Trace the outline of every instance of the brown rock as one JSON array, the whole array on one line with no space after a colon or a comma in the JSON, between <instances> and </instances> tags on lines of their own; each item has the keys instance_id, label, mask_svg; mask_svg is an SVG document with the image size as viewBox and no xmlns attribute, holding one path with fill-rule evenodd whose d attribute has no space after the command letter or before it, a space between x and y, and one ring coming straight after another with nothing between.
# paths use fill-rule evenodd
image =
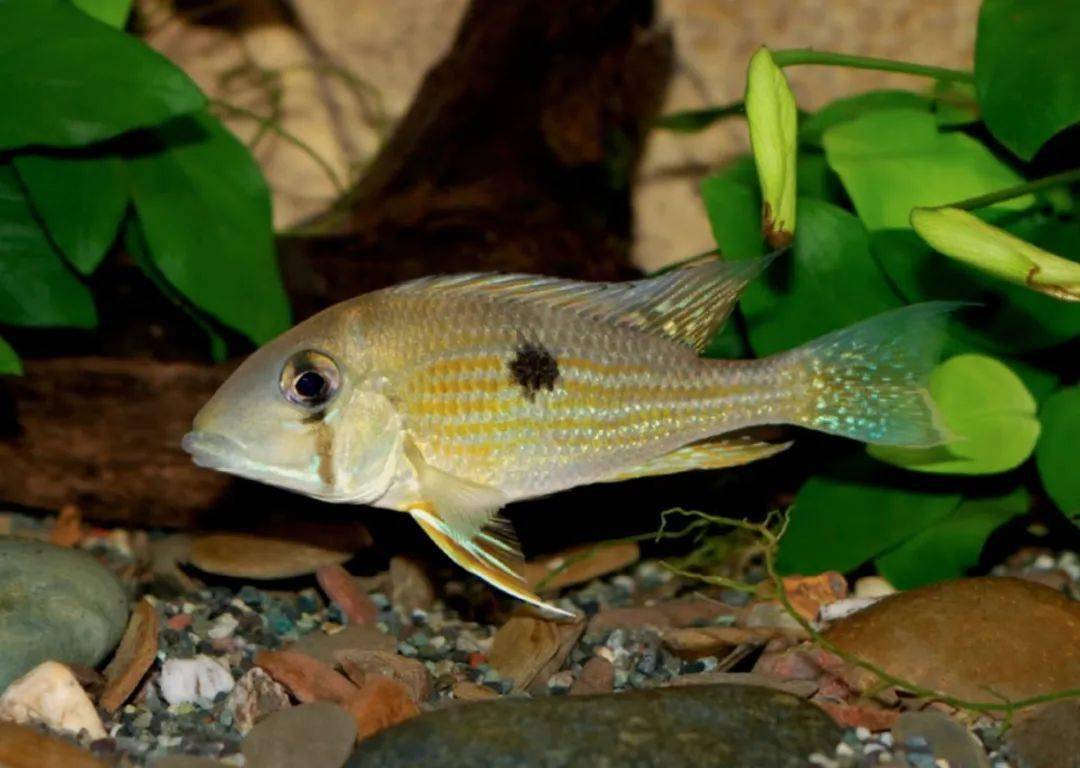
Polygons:
<instances>
[{"instance_id":1,"label":"brown rock","mask_svg":"<svg viewBox=\"0 0 1080 768\"><path fill-rule=\"evenodd\" d=\"M67 742L45 735L31 728L0 721L0 766L7 768L108 768L106 763L96 758L90 753Z\"/></svg>"},{"instance_id":2,"label":"brown rock","mask_svg":"<svg viewBox=\"0 0 1080 768\"><path fill-rule=\"evenodd\" d=\"M491 688L483 685L467 681L459 681L453 685L452 691L454 698L463 702L472 702L483 701L498 698L499 694Z\"/></svg>"},{"instance_id":3,"label":"brown rock","mask_svg":"<svg viewBox=\"0 0 1080 768\"><path fill-rule=\"evenodd\" d=\"M612 693L614 686L614 676L615 672L614 665L606 658L599 656L593 656L585 663L579 676L572 685L569 692L572 695L586 695Z\"/></svg>"},{"instance_id":4,"label":"brown rock","mask_svg":"<svg viewBox=\"0 0 1080 768\"><path fill-rule=\"evenodd\" d=\"M254 657L254 664L264 669L269 676L286 687L298 700L304 703L320 701L334 703L347 708L357 693L357 687L328 665L308 655L292 650L282 651L261 651Z\"/></svg>"},{"instance_id":5,"label":"brown rock","mask_svg":"<svg viewBox=\"0 0 1080 768\"><path fill-rule=\"evenodd\" d=\"M800 646L779 651L767 651L760 656L754 666L753 672L777 679L786 680L816 680L822 671L804 647Z\"/></svg>"},{"instance_id":6,"label":"brown rock","mask_svg":"<svg viewBox=\"0 0 1080 768\"><path fill-rule=\"evenodd\" d=\"M237 730L242 734L247 734L259 720L271 714L291 706L288 693L284 687L272 678L261 667L251 667L238 681L228 696L226 706L232 715Z\"/></svg>"},{"instance_id":7,"label":"brown rock","mask_svg":"<svg viewBox=\"0 0 1080 768\"><path fill-rule=\"evenodd\" d=\"M652 628L658 630L668 629L673 626L671 617L658 606L652 607L635 607L611 608L599 611L588 621L588 634L601 634L617 628Z\"/></svg>"},{"instance_id":8,"label":"brown rock","mask_svg":"<svg viewBox=\"0 0 1080 768\"><path fill-rule=\"evenodd\" d=\"M725 618L729 618L733 621L741 617L744 613L741 609L730 606L716 600L696 599L675 600L658 604L656 608L669 618L672 627L682 627L714 624Z\"/></svg>"},{"instance_id":9,"label":"brown rock","mask_svg":"<svg viewBox=\"0 0 1080 768\"><path fill-rule=\"evenodd\" d=\"M53 544L64 547L75 547L83 540L82 519L80 511L75 505L69 504L62 507L50 535L50 539Z\"/></svg>"},{"instance_id":10,"label":"brown rock","mask_svg":"<svg viewBox=\"0 0 1080 768\"><path fill-rule=\"evenodd\" d=\"M555 625L558 638L558 646L554 654L538 672L529 686L529 691L534 695L541 694L546 690L548 678L560 670L584 631L586 625L583 617L574 622L561 622Z\"/></svg>"},{"instance_id":11,"label":"brown rock","mask_svg":"<svg viewBox=\"0 0 1080 768\"><path fill-rule=\"evenodd\" d=\"M840 648L920 686L972 701L999 701L1003 697L1014 701L1080 686L1080 604L1051 589L1025 581L1008 578L979 578L949 581L893 595L835 624L824 636Z\"/></svg>"},{"instance_id":12,"label":"brown rock","mask_svg":"<svg viewBox=\"0 0 1080 768\"><path fill-rule=\"evenodd\" d=\"M576 584L583 583L624 568L636 562L640 557L640 550L637 542L618 542L579 546L526 563L523 575L531 587L538 592L551 592Z\"/></svg>"},{"instance_id":13,"label":"brown rock","mask_svg":"<svg viewBox=\"0 0 1080 768\"><path fill-rule=\"evenodd\" d=\"M818 706L829 714L838 725L845 727L864 727L873 732L883 731L891 729L899 715L898 711L884 708L868 704L864 705L839 703L828 701L814 701Z\"/></svg>"},{"instance_id":14,"label":"brown rock","mask_svg":"<svg viewBox=\"0 0 1080 768\"><path fill-rule=\"evenodd\" d=\"M397 639L372 626L356 625L349 625L334 634L322 632L313 632L303 637L289 648L315 658L329 665L336 664L335 654L340 651L359 650L381 651L395 653L397 646Z\"/></svg>"},{"instance_id":15,"label":"brown rock","mask_svg":"<svg viewBox=\"0 0 1080 768\"><path fill-rule=\"evenodd\" d=\"M354 716L358 730L357 739L362 740L377 732L418 715L420 710L409 689L399 681L378 674L369 674L357 693L345 708Z\"/></svg>"},{"instance_id":16,"label":"brown rock","mask_svg":"<svg viewBox=\"0 0 1080 768\"><path fill-rule=\"evenodd\" d=\"M420 661L388 652L357 649L348 649L333 653L335 661L349 679L358 686L363 686L368 675L378 675L388 677L396 680L404 685L415 702L422 703L428 698L431 692L431 682L430 675L425 665Z\"/></svg>"},{"instance_id":17,"label":"brown rock","mask_svg":"<svg viewBox=\"0 0 1080 768\"><path fill-rule=\"evenodd\" d=\"M528 616L514 616L496 631L488 657L490 664L501 676L513 680L515 688L523 689L531 683L559 650L561 639L558 623Z\"/></svg>"},{"instance_id":18,"label":"brown rock","mask_svg":"<svg viewBox=\"0 0 1080 768\"><path fill-rule=\"evenodd\" d=\"M805 698L812 696L818 689L817 682L809 680L783 680L756 673L716 672L704 672L684 675L674 678L667 685L671 687L679 687L689 685L707 685L718 684L751 685L779 690Z\"/></svg>"},{"instance_id":19,"label":"brown rock","mask_svg":"<svg viewBox=\"0 0 1080 768\"><path fill-rule=\"evenodd\" d=\"M722 655L741 645L762 645L775 638L785 636L785 630L777 628L715 627L696 627L666 629L661 635L663 642L677 655L685 659L696 659L701 657Z\"/></svg>"},{"instance_id":20,"label":"brown rock","mask_svg":"<svg viewBox=\"0 0 1080 768\"><path fill-rule=\"evenodd\" d=\"M158 649L159 616L153 605L144 598L133 610L127 627L113 658L104 671L106 685L98 704L107 712L112 713L121 707L132 694L155 660Z\"/></svg>"},{"instance_id":21,"label":"brown rock","mask_svg":"<svg viewBox=\"0 0 1080 768\"><path fill-rule=\"evenodd\" d=\"M1008 743L1026 768L1080 768L1080 700L1074 698L1051 702L1021 714L1007 736Z\"/></svg>"},{"instance_id":22,"label":"brown rock","mask_svg":"<svg viewBox=\"0 0 1080 768\"><path fill-rule=\"evenodd\" d=\"M815 576L791 576L783 578L783 583L787 596L793 607L803 618L811 621L816 618L820 607L844 598L848 593L847 583L843 575L834 571L828 571Z\"/></svg>"},{"instance_id":23,"label":"brown rock","mask_svg":"<svg viewBox=\"0 0 1080 768\"><path fill-rule=\"evenodd\" d=\"M396 608L407 614L415 610L428 610L434 601L435 593L431 582L424 568L413 559L402 557L392 557L389 566L389 576L391 584L391 603Z\"/></svg>"},{"instance_id":24,"label":"brown rock","mask_svg":"<svg viewBox=\"0 0 1080 768\"><path fill-rule=\"evenodd\" d=\"M351 624L372 625L376 622L378 610L371 598L361 589L353 576L341 566L337 564L321 566L316 572L316 578L320 586L329 599L340 607Z\"/></svg>"},{"instance_id":25,"label":"brown rock","mask_svg":"<svg viewBox=\"0 0 1080 768\"><path fill-rule=\"evenodd\" d=\"M218 575L240 578L257 579L273 579L288 578L314 573L320 566L343 563L351 558L351 553L327 549L280 539L274 539L242 534L211 534L197 538L192 544L188 559L192 564L204 571Z\"/></svg>"}]
</instances>

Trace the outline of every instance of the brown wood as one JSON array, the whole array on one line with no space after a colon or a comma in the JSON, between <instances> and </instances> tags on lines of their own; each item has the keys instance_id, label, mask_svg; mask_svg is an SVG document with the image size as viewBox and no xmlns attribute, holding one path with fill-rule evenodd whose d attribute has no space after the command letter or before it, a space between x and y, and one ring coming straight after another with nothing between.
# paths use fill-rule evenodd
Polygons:
<instances>
[{"instance_id":1,"label":"brown wood","mask_svg":"<svg viewBox=\"0 0 1080 768\"><path fill-rule=\"evenodd\" d=\"M671 36L652 27L653 0L577 0L569 4L544 0L473 0L449 53L430 71L410 109L355 190L335 210L305 226L305 233L280 239L282 269L298 320L344 298L424 274L484 269L537 272L590 279L619 279L631 276L627 255L631 238L630 191L647 127L659 109L671 66ZM190 318L164 298L127 259L112 257L92 279L102 323L95 332L5 330L17 347L52 359L26 361L26 376L10 381L0 415L0 503L53 510L74 502L89 519L169 526L253 527L279 512L282 518L326 517L326 507L280 492L264 491L192 465L178 445L194 414L225 376L229 367L183 360L206 360L207 342ZM356 511L337 511L344 519Z\"/></svg>"}]
</instances>

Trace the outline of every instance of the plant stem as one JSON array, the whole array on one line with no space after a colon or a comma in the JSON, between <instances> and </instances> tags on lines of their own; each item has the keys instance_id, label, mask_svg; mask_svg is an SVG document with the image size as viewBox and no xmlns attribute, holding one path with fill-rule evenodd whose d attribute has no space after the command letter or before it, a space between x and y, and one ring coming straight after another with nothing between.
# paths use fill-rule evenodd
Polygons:
<instances>
[{"instance_id":1,"label":"plant stem","mask_svg":"<svg viewBox=\"0 0 1080 768\"><path fill-rule=\"evenodd\" d=\"M699 131L724 118L746 114L744 102L740 100L726 105L674 112L657 117L653 123L653 127L680 133L690 133Z\"/></svg>"},{"instance_id":2,"label":"plant stem","mask_svg":"<svg viewBox=\"0 0 1080 768\"><path fill-rule=\"evenodd\" d=\"M964 71L887 59L852 55L809 49L787 49L772 52L773 59L777 66L782 67L801 65L826 65L901 73L932 78L943 81L950 81L970 83L974 81L973 73Z\"/></svg>"},{"instance_id":3,"label":"plant stem","mask_svg":"<svg viewBox=\"0 0 1080 768\"><path fill-rule=\"evenodd\" d=\"M942 207L957 208L968 211L992 205L1022 196L1040 190L1064 185L1074 182L1080 182L1080 167L1041 178L1012 187L968 199Z\"/></svg>"}]
</instances>

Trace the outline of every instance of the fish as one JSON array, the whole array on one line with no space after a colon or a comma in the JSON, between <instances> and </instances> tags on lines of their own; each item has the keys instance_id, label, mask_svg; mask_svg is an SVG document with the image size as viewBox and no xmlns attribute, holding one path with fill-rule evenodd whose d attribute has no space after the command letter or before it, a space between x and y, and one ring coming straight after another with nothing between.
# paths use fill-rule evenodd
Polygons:
<instances>
[{"instance_id":1,"label":"fish","mask_svg":"<svg viewBox=\"0 0 1080 768\"><path fill-rule=\"evenodd\" d=\"M743 289L769 265L771 258L730 261L711 257L637 281L598 283L520 274L480 273L425 277L341 302L304 321L252 353L199 411L181 445L199 465L325 500L407 512L451 560L510 595L559 615L566 612L536 596L523 577L523 555L512 525L500 511L511 502L548 495L576 486L699 469L730 467L773 456L792 444L757 441L734 433L765 425L793 425L873 444L921 447L941 444L949 439L927 390L927 377L938 358L951 303L931 302L895 309L790 350L756 360L703 359L701 353L732 312Z\"/></svg>"}]
</instances>

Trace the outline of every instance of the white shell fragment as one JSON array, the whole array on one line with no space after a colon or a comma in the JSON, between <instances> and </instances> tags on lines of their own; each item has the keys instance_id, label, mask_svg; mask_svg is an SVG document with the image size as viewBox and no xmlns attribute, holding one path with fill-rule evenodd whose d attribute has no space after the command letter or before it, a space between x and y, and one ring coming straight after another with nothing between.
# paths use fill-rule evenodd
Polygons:
<instances>
[{"instance_id":1,"label":"white shell fragment","mask_svg":"<svg viewBox=\"0 0 1080 768\"><path fill-rule=\"evenodd\" d=\"M55 730L78 733L84 729L93 739L104 738L106 734L101 720L93 704L69 668L59 662L46 661L11 683L0 698L0 719L22 724L31 723L42 723Z\"/></svg>"},{"instance_id":2,"label":"white shell fragment","mask_svg":"<svg viewBox=\"0 0 1080 768\"><path fill-rule=\"evenodd\" d=\"M204 655L199 655L190 659L167 659L162 666L159 684L163 698L171 705L183 703L194 703L201 700L212 701L219 693L231 691L234 686L234 681L229 671L212 658Z\"/></svg>"}]
</instances>

